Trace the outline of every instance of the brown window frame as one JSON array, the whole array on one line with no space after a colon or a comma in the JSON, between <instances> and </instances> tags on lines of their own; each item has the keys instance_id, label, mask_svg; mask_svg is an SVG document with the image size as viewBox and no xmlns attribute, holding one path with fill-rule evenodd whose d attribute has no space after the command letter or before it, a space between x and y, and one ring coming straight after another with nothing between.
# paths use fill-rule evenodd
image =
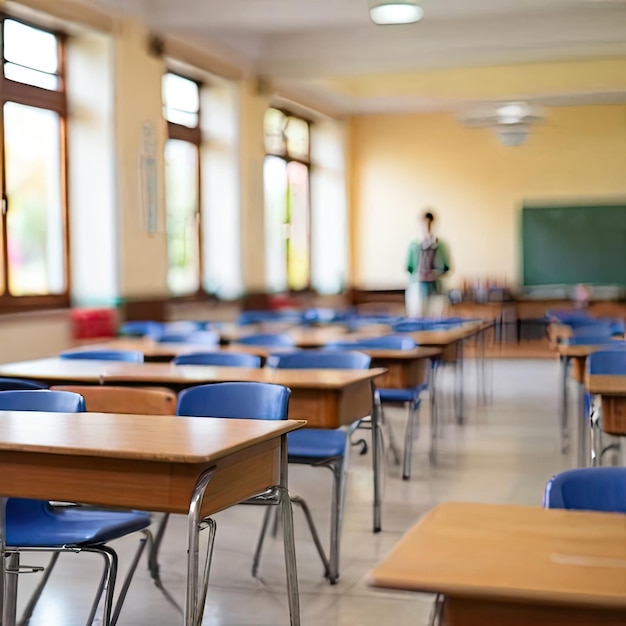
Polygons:
<instances>
[{"instance_id":1,"label":"brown window frame","mask_svg":"<svg viewBox=\"0 0 626 626\"><path fill-rule=\"evenodd\" d=\"M287 250L287 291L293 293L299 293L310 292L312 288L311 278L312 262L311 229L312 222L311 201L311 128L312 124L311 120L296 114L286 109L274 106L271 106L267 109L274 109L279 111L288 118L293 118L306 123L308 127L308 135L309 139L308 148L308 153L306 159L290 156L286 141L285 144L285 154L282 155L270 152L265 148L265 158L270 157L274 157L284 160L287 166L291 162L296 162L306 166L307 170L308 190L308 221L307 225L309 245L308 246L308 269L309 267L307 284L303 289L297 290L293 290L289 284L289 247Z\"/></svg>"},{"instance_id":2,"label":"brown window frame","mask_svg":"<svg viewBox=\"0 0 626 626\"><path fill-rule=\"evenodd\" d=\"M61 32L49 29L5 13L0 13L0 56L2 63L2 70L0 74L0 149L2 153L2 166L0 174L0 190L2 198L2 211L0 211L0 232L2 266L0 270L3 276L4 292L0 294L0 314L30 311L39 309L70 308L70 263L69 240L68 182L67 128L66 53L66 35ZM61 205L63 228L64 280L65 288L63 294L26 295L16 296L9 292L9 275L7 217L10 210L6 189L6 148L4 140L4 106L7 101L56 112L60 118L60 127ZM11 20L54 35L57 40L59 63L58 75L59 89L54 91L10 80L4 76L4 24L6 20Z\"/></svg>"},{"instance_id":3,"label":"brown window frame","mask_svg":"<svg viewBox=\"0 0 626 626\"><path fill-rule=\"evenodd\" d=\"M204 269L203 248L202 205L202 149L203 139L201 125L202 114L201 91L203 87L203 83L194 78L178 72L166 69L165 75L170 74L178 76L196 84L200 95L198 110L198 119L195 128L171 122L166 119L168 133L167 138L186 142L195 146L197 153L197 187L196 191L197 203L196 226L198 249L198 268L199 283L197 291L182 295L170 294L170 300L178 302L191 301L199 299L205 299L208 295L203 284ZM169 270L169 250L168 252L168 272ZM164 102L164 117L166 107Z\"/></svg>"}]
</instances>

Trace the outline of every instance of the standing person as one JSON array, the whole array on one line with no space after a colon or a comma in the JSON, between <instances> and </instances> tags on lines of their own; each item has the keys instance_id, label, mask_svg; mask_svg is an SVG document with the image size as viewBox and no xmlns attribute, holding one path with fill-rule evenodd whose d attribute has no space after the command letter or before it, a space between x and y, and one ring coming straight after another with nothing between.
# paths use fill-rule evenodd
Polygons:
<instances>
[{"instance_id":1,"label":"standing person","mask_svg":"<svg viewBox=\"0 0 626 626\"><path fill-rule=\"evenodd\" d=\"M410 277L410 282L406 294L407 315L411 317L426 317L432 313L433 297L441 294L441 277L450 270L450 259L446 245L433 232L433 225L435 218L432 212L427 211L421 219L424 232L422 240L411 242L409 250L407 267Z\"/></svg>"}]
</instances>

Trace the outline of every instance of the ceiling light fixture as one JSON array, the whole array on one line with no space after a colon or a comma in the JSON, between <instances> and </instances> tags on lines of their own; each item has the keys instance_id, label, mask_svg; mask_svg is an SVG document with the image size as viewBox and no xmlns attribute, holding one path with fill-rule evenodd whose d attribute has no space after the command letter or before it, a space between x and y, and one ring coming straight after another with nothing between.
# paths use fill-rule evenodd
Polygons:
<instances>
[{"instance_id":1,"label":"ceiling light fixture","mask_svg":"<svg viewBox=\"0 0 626 626\"><path fill-rule=\"evenodd\" d=\"M424 9L413 0L368 0L369 9L371 20L378 25L394 25L415 23L420 21L424 15Z\"/></svg>"}]
</instances>

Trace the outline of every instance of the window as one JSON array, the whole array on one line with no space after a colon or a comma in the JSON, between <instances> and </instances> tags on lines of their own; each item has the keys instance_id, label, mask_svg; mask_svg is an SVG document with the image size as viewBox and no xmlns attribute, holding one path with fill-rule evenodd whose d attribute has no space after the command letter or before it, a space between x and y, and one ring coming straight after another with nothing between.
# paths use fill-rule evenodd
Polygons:
<instances>
[{"instance_id":1,"label":"window","mask_svg":"<svg viewBox=\"0 0 626 626\"><path fill-rule=\"evenodd\" d=\"M309 190L310 170L310 127L307 121L271 107L265 114L265 148L266 154L264 170L268 280L271 289L278 291L286 289L299 290L308 288L310 283L310 194Z\"/></svg>"},{"instance_id":2,"label":"window","mask_svg":"<svg viewBox=\"0 0 626 626\"><path fill-rule=\"evenodd\" d=\"M2 129L1 148L3 152L1 238L0 304L6 309L43 305L60 306L69 304L67 256L65 155L66 141L65 133L67 104L65 90L63 37L3 16L1 20L3 67L0 91L2 102L0 121Z\"/></svg>"},{"instance_id":3,"label":"window","mask_svg":"<svg viewBox=\"0 0 626 626\"><path fill-rule=\"evenodd\" d=\"M168 123L168 138L165 151L166 175L166 208L169 264L168 285L173 296L184 296L199 292L201 272L200 200L200 149L202 142L202 134L200 126L200 86L196 81L168 72L163 79L163 94L164 116Z\"/></svg>"}]
</instances>

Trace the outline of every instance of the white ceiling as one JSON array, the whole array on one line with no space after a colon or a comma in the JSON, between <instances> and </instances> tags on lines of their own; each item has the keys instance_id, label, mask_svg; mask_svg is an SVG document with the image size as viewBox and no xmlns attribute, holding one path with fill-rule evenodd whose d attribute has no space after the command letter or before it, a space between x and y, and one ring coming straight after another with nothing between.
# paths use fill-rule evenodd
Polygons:
<instances>
[{"instance_id":1,"label":"white ceiling","mask_svg":"<svg viewBox=\"0 0 626 626\"><path fill-rule=\"evenodd\" d=\"M397 27L377 27L369 21L366 0L97 0L104 4L139 14L155 28L214 40L259 64L264 73L298 76L320 76L478 63L500 63L614 54L626 54L626 0L423 0L425 18L421 24Z\"/></svg>"},{"instance_id":2,"label":"white ceiling","mask_svg":"<svg viewBox=\"0 0 626 626\"><path fill-rule=\"evenodd\" d=\"M154 29L183 35L194 41L210 41L260 73L302 86L303 82L319 93L322 78L385 72L402 72L414 69L471 65L485 65L626 55L626 0L422 0L426 16L421 23L407 26L379 27L368 21L367 0L91 0L102 4L139 15Z\"/></svg>"}]
</instances>

